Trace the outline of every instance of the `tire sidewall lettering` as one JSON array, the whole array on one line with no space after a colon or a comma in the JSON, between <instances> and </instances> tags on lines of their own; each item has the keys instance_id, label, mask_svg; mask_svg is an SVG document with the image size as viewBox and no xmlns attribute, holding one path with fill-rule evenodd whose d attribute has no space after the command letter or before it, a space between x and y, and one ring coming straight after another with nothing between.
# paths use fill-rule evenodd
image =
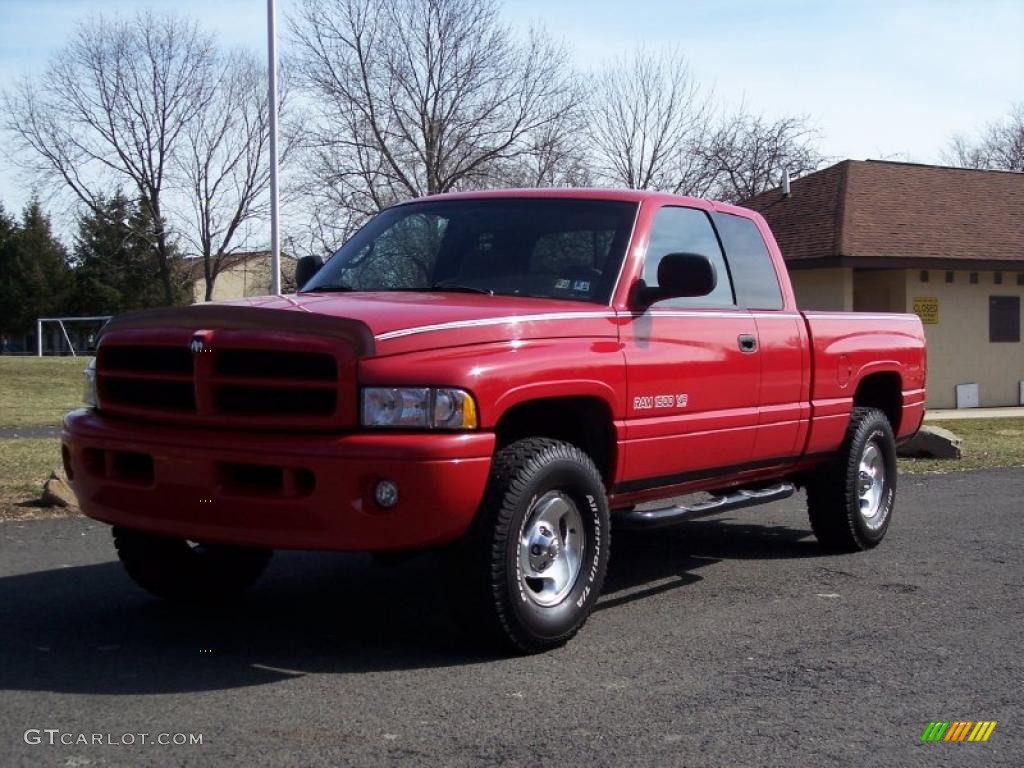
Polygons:
<instances>
[{"instance_id":1,"label":"tire sidewall lettering","mask_svg":"<svg viewBox=\"0 0 1024 768\"><path fill-rule=\"evenodd\" d=\"M595 587L601 573L601 565L605 557L605 527L602 523L602 511L600 499L581 481L572 479L560 480L558 471L553 471L551 476L545 476L531 491L519 522L517 538L508 544L514 547L515 554L513 560L516 570L514 575L516 603L524 617L529 616L544 623L560 622L584 609L600 592ZM551 490L558 490L569 496L577 506L584 521L589 521L583 566L570 593L558 604L546 607L536 605L527 594L519 576L522 560L520 544L533 506L541 496Z\"/></svg>"}]
</instances>

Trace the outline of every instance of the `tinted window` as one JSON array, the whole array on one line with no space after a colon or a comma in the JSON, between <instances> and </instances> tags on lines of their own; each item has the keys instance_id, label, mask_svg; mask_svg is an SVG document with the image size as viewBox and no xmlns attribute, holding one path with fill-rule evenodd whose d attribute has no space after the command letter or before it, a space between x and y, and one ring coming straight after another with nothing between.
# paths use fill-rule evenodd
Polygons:
<instances>
[{"instance_id":1,"label":"tinted window","mask_svg":"<svg viewBox=\"0 0 1024 768\"><path fill-rule=\"evenodd\" d=\"M717 279L716 287L712 293L704 297L680 298L659 302L657 306L734 306L734 299L729 274L716 236L707 214L698 209L678 207L664 207L657 212L652 230L645 260L643 278L647 286L657 286L657 271L662 257L672 253L692 253L706 256L715 268Z\"/></svg>"},{"instance_id":2,"label":"tinted window","mask_svg":"<svg viewBox=\"0 0 1024 768\"><path fill-rule=\"evenodd\" d=\"M554 272L576 269L586 270L590 269L599 270L607 259L615 234L614 230L595 229L558 232L544 235L537 240L534 246L530 261L531 270Z\"/></svg>"},{"instance_id":3,"label":"tinted window","mask_svg":"<svg viewBox=\"0 0 1024 768\"><path fill-rule=\"evenodd\" d=\"M1020 342L1020 298L1016 296L991 296L990 301L990 342Z\"/></svg>"},{"instance_id":4,"label":"tinted window","mask_svg":"<svg viewBox=\"0 0 1024 768\"><path fill-rule=\"evenodd\" d=\"M751 219L730 214L714 213L713 217L726 252L739 304L752 309L782 309L783 299L775 268L766 244L756 225Z\"/></svg>"},{"instance_id":5,"label":"tinted window","mask_svg":"<svg viewBox=\"0 0 1024 768\"><path fill-rule=\"evenodd\" d=\"M607 303L619 274L637 208L634 202L545 198L482 198L433 201L396 206L379 214L338 251L309 283L305 290L410 291L478 290L497 294L556 298Z\"/></svg>"},{"instance_id":6,"label":"tinted window","mask_svg":"<svg viewBox=\"0 0 1024 768\"><path fill-rule=\"evenodd\" d=\"M355 290L386 290L415 285L428 285L436 266L438 255L448 222L445 218L431 215L415 214L400 219L354 253L350 261L350 268L345 270L344 281Z\"/></svg>"}]
</instances>

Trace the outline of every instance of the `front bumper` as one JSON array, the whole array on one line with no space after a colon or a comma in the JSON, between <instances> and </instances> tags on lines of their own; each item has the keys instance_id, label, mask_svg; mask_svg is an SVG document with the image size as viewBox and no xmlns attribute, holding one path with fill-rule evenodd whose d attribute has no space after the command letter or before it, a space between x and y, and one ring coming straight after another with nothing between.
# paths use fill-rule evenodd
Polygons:
<instances>
[{"instance_id":1,"label":"front bumper","mask_svg":"<svg viewBox=\"0 0 1024 768\"><path fill-rule=\"evenodd\" d=\"M414 433L300 434L181 428L110 418L90 410L78 410L65 416L62 438L65 465L84 514L106 523L185 539L278 549L305 549L377 551L411 549L451 542L467 531L483 496L495 443L493 433ZM381 479L392 479L399 487L399 501L392 509L382 509L373 501L373 487Z\"/></svg>"}]
</instances>

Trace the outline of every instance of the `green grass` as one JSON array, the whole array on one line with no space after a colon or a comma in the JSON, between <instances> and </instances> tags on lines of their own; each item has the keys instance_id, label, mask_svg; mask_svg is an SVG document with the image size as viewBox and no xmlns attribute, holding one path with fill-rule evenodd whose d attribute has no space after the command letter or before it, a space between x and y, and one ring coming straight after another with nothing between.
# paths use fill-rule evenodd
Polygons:
<instances>
[{"instance_id":1,"label":"green grass","mask_svg":"<svg viewBox=\"0 0 1024 768\"><path fill-rule=\"evenodd\" d=\"M60 440L56 438L0 438L0 518L25 517L40 514L51 514L54 510L32 506L39 500L43 485L52 470L61 465Z\"/></svg>"},{"instance_id":2,"label":"green grass","mask_svg":"<svg viewBox=\"0 0 1024 768\"><path fill-rule=\"evenodd\" d=\"M986 468L1024 466L1024 418L1004 419L972 419L926 422L926 425L944 427L963 439L963 458L959 460L915 459L899 459L900 471L910 473L945 472Z\"/></svg>"},{"instance_id":3,"label":"green grass","mask_svg":"<svg viewBox=\"0 0 1024 768\"><path fill-rule=\"evenodd\" d=\"M59 426L63 414L81 405L83 370L89 361L88 357L22 357L0 356L0 427Z\"/></svg>"}]
</instances>

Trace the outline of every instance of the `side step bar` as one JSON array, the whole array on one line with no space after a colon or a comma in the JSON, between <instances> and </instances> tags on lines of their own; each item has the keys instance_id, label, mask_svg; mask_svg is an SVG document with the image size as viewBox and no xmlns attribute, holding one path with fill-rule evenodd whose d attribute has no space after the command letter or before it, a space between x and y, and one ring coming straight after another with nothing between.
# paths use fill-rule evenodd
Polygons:
<instances>
[{"instance_id":1,"label":"side step bar","mask_svg":"<svg viewBox=\"0 0 1024 768\"><path fill-rule=\"evenodd\" d=\"M667 527L691 520L727 511L771 502L787 498L795 492L795 486L789 482L784 482L771 486L736 490L721 496L716 496L709 500L688 506L681 505L656 509L642 510L634 509L613 515L613 525L627 529L649 529Z\"/></svg>"}]
</instances>

